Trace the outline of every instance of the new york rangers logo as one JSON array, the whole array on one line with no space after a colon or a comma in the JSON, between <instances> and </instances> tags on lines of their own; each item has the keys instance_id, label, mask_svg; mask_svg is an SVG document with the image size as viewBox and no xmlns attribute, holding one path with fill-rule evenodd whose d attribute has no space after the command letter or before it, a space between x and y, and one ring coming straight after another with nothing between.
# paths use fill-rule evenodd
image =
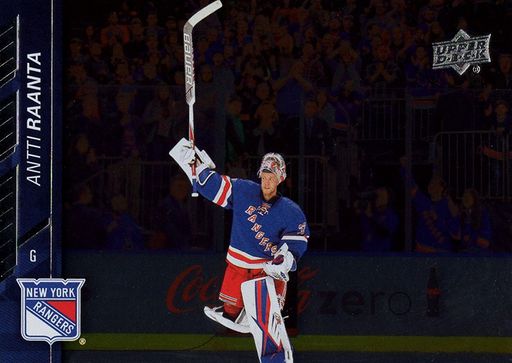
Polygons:
<instances>
[{"instance_id":1,"label":"new york rangers logo","mask_svg":"<svg viewBox=\"0 0 512 363\"><path fill-rule=\"evenodd\" d=\"M25 340L32 341L45 341L52 345L55 341L70 341L78 339L80 335L81 289L86 279L62 279L46 278L36 279L20 278L16 280L21 288L21 334Z\"/></svg>"}]
</instances>

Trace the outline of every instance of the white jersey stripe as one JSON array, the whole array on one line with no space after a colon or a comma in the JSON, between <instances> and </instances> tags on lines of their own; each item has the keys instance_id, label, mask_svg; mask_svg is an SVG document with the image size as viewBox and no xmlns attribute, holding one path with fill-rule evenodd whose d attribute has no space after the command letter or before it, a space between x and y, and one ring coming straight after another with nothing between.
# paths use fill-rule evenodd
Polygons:
<instances>
[{"instance_id":1,"label":"white jersey stripe","mask_svg":"<svg viewBox=\"0 0 512 363\"><path fill-rule=\"evenodd\" d=\"M221 183L216 195L213 200L214 203L223 207L227 205L229 197L231 194L232 190L232 186L230 178L228 176L222 175L221 178Z\"/></svg>"},{"instance_id":2,"label":"white jersey stripe","mask_svg":"<svg viewBox=\"0 0 512 363\"><path fill-rule=\"evenodd\" d=\"M226 207L227 204L232 192L232 184L230 178L226 176L223 176L223 178L225 178L227 186L227 188L228 188L224 197L219 200L219 202L222 207Z\"/></svg>"},{"instance_id":3,"label":"white jersey stripe","mask_svg":"<svg viewBox=\"0 0 512 363\"><path fill-rule=\"evenodd\" d=\"M225 187L226 181L224 178L221 178L221 183L216 195L213 200L214 203L217 204L223 192Z\"/></svg>"},{"instance_id":4,"label":"white jersey stripe","mask_svg":"<svg viewBox=\"0 0 512 363\"><path fill-rule=\"evenodd\" d=\"M226 295L222 293L219 293L219 296L226 300L234 302L237 302L237 299L233 297Z\"/></svg>"},{"instance_id":5,"label":"white jersey stripe","mask_svg":"<svg viewBox=\"0 0 512 363\"><path fill-rule=\"evenodd\" d=\"M298 240L308 242L308 240L305 236L291 235L286 235L282 237L281 240Z\"/></svg>"}]
</instances>

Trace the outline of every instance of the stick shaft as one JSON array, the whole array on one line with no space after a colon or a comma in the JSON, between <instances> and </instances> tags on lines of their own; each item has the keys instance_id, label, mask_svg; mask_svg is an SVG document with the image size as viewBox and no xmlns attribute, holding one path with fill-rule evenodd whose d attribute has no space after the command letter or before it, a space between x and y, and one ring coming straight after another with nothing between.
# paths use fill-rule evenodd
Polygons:
<instances>
[{"instance_id":1,"label":"stick shaft","mask_svg":"<svg viewBox=\"0 0 512 363\"><path fill-rule=\"evenodd\" d=\"M194 59L194 52L192 35L193 27L199 22L223 6L221 2L222 1L218 0L201 9L192 16L186 23L183 28L184 50L185 85L185 93L186 101L189 106L189 139L194 150L195 148L195 140L194 123L193 106L195 102L195 82ZM195 164L191 165L192 171L192 197L198 197L196 181L197 181L196 168Z\"/></svg>"},{"instance_id":2,"label":"stick shaft","mask_svg":"<svg viewBox=\"0 0 512 363\"><path fill-rule=\"evenodd\" d=\"M192 148L195 149L195 140L194 127L194 123L193 104L189 104L189 140L191 143ZM198 196L197 189L197 184L196 165L195 163L191 165L192 183L192 194L193 198Z\"/></svg>"}]
</instances>

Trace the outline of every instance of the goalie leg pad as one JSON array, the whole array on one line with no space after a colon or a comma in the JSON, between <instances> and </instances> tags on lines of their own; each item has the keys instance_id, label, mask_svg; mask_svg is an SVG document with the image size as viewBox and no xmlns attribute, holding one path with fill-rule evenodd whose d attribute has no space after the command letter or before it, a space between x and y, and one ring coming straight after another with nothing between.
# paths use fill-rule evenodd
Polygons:
<instances>
[{"instance_id":1,"label":"goalie leg pad","mask_svg":"<svg viewBox=\"0 0 512 363\"><path fill-rule=\"evenodd\" d=\"M277 361L289 363L293 361L292 349L281 313L281 308L279 304L273 279L267 276L262 278L255 279L242 283L241 289L245 308L249 322L249 326L254 339L260 362ZM284 359L276 360L280 355Z\"/></svg>"}]
</instances>

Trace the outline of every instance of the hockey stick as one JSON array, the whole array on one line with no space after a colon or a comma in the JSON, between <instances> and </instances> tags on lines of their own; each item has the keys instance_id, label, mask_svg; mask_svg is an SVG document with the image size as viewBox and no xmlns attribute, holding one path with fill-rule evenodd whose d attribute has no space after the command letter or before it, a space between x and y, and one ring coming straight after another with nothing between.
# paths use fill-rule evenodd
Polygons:
<instances>
[{"instance_id":1,"label":"hockey stick","mask_svg":"<svg viewBox=\"0 0 512 363\"><path fill-rule=\"evenodd\" d=\"M195 102L195 88L194 65L194 58L192 34L194 26L202 20L223 6L222 5L221 1L217 0L198 11L187 21L183 28L184 50L185 83L185 91L186 101L189 107L189 140L193 149L195 149L194 121L193 106ZM198 197L196 182L196 167L195 163L191 165L192 171L192 197Z\"/></svg>"}]
</instances>

